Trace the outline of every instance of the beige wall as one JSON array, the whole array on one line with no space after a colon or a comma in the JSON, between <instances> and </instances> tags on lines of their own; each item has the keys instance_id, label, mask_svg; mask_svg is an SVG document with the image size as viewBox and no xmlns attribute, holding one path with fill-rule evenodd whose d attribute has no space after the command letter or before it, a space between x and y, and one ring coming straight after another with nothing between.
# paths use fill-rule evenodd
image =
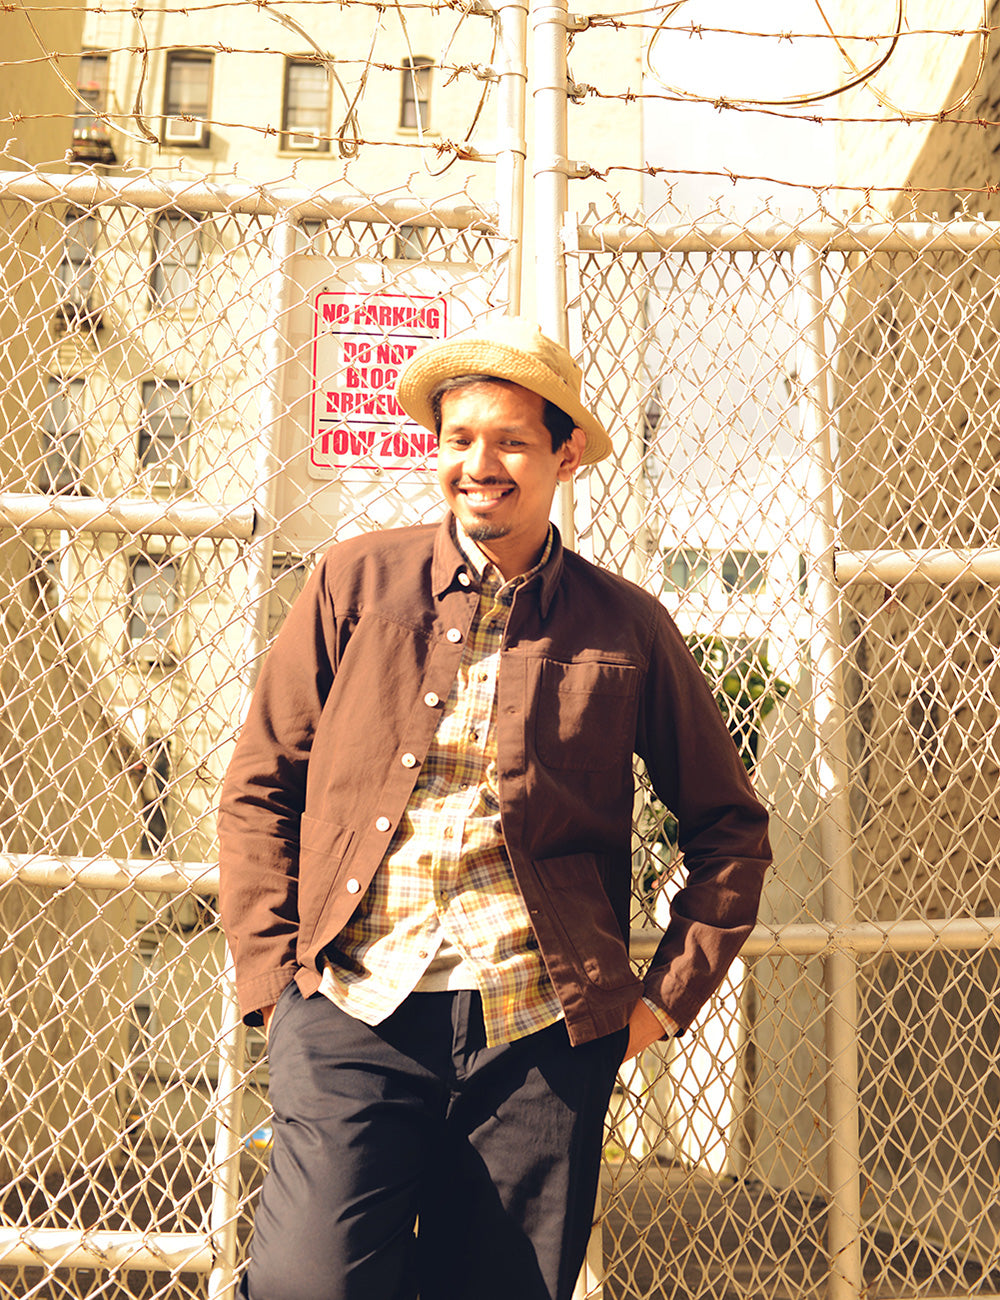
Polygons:
<instances>
[{"instance_id":1,"label":"beige wall","mask_svg":"<svg viewBox=\"0 0 1000 1300\"><path fill-rule=\"evenodd\" d=\"M883 187L978 188L997 182L996 147L1000 134L996 128L980 129L966 124L977 119L994 120L998 117L997 42L991 34L986 68L972 98L952 116L955 122L920 121L919 114L934 114L960 101L976 80L979 58L978 37L937 34L979 28L984 18L979 0L912 0L906 7L906 31L886 67L871 82L888 102L882 104L870 88L861 87L838 99L842 120L838 133L839 180L849 185L872 184L875 209L886 201L896 213L910 210L912 196L884 199L876 192ZM841 0L840 30L848 32L890 32L895 24L895 2L885 0ZM948 216L959 209L948 193L915 197L916 211L928 215ZM861 67L889 49L885 40L877 45L857 40L847 47ZM992 208L987 194L971 197L969 214ZM847 121L853 117L879 119L879 124ZM997 6L992 5L991 25L996 22Z\"/></svg>"},{"instance_id":2,"label":"beige wall","mask_svg":"<svg viewBox=\"0 0 1000 1300\"><path fill-rule=\"evenodd\" d=\"M910 581L894 589L853 588L844 600L856 828L855 893L859 920L937 918L1000 913L996 847L1000 841L998 723L1000 689L994 660L1000 632L995 592L971 583L942 587ZM839 345L836 407L843 500L841 544L847 549L996 547L1000 542L1000 495L995 474L1000 448L1000 256L944 252L917 257L885 253L858 259ZM862 964L861 1007L863 1130L867 1176L877 1190L869 1212L888 1221L917 1222L933 1207L941 1238L975 1254L990 1251L996 1229L981 1166L994 1121L976 1101L1000 1088L982 1022L997 972L992 957L878 957ZM1000 130L933 122L843 131L843 177L915 188L890 204L893 213L927 218L1000 214L995 195L961 193L996 184ZM975 77L978 54L974 41L939 38L905 41L891 78L878 80L897 105L934 110L956 101ZM992 39L985 71L971 101L955 117L996 120L1000 97L1000 55ZM911 26L978 26L979 8L938 2L907 13ZM944 1171L959 1159L968 1173L960 1204ZM846 113L881 109L859 92L843 107ZM931 1152L923 1137L941 1124ZM971 1068L978 1082L974 1090L963 1086Z\"/></svg>"}]
</instances>

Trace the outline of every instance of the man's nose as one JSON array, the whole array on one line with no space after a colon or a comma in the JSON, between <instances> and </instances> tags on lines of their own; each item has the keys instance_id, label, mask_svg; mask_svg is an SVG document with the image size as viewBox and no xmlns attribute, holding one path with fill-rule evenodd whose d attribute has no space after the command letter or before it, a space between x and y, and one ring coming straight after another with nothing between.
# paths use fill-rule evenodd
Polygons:
<instances>
[{"instance_id":1,"label":"man's nose","mask_svg":"<svg viewBox=\"0 0 1000 1300\"><path fill-rule=\"evenodd\" d=\"M467 475L475 479L480 480L493 476L499 472L499 462L495 451L489 443L484 440L477 440L472 442L466 452L464 459L464 468Z\"/></svg>"}]
</instances>

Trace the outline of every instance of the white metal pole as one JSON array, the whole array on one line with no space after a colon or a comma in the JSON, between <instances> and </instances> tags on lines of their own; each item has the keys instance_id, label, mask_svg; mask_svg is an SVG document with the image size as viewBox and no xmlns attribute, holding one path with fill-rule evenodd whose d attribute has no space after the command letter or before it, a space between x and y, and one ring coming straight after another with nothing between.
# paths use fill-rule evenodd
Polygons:
<instances>
[{"instance_id":1,"label":"white metal pole","mask_svg":"<svg viewBox=\"0 0 1000 1300\"><path fill-rule=\"evenodd\" d=\"M810 593L815 630L810 649L814 680L813 703L816 731L816 774L825 875L823 889L824 920L835 928L849 925L854 917L852 847L839 597L835 574L836 505L824 307L822 296L822 254L804 247L798 256L800 307L799 327L803 345L800 373L803 388L802 433L810 458L806 492L815 514L810 550ZM851 950L837 946L825 955L827 1090L829 1205L826 1242L830 1261L829 1300L856 1300L862 1293L859 1114L858 1107L857 1010L857 961Z\"/></svg>"},{"instance_id":2,"label":"white metal pole","mask_svg":"<svg viewBox=\"0 0 1000 1300\"><path fill-rule=\"evenodd\" d=\"M508 240L506 279L506 306L508 315L520 315L522 296L526 143L527 45L527 0L501 0L495 6L498 19L499 56L498 64L497 143L496 183L500 233Z\"/></svg>"},{"instance_id":3,"label":"white metal pole","mask_svg":"<svg viewBox=\"0 0 1000 1300\"><path fill-rule=\"evenodd\" d=\"M237 717L245 716L266 640L268 595L270 591L274 530L274 484L279 465L276 446L283 409L282 370L285 357L285 328L289 303L290 261L294 248L294 223L287 213L278 214L273 224L265 364L265 384L255 471L255 511L261 534L250 546L248 561L249 574L242 667L241 699ZM223 980L223 1022L220 1028L219 1069L215 1103L216 1135L213 1157L211 1227L217 1257L208 1286L208 1300L231 1300L235 1287L242 1106L243 1091L240 1080L244 1033L235 994L230 957Z\"/></svg>"},{"instance_id":4,"label":"white metal pole","mask_svg":"<svg viewBox=\"0 0 1000 1300\"><path fill-rule=\"evenodd\" d=\"M532 0L534 141L533 162L535 221L535 290L537 318L545 334L568 346L568 332L565 251L562 240L568 206L567 39L568 8L566 0ZM600 1193L598 1189L595 1222L583 1267L572 1300L596 1299L603 1294L603 1245L599 1211ZM571 548L575 543L574 494L572 480L561 487L558 518L564 543Z\"/></svg>"},{"instance_id":5,"label":"white metal pole","mask_svg":"<svg viewBox=\"0 0 1000 1300\"><path fill-rule=\"evenodd\" d=\"M539 322L546 334L563 343L567 343L565 256L562 241L562 227L568 207L567 38L568 13L566 0L534 0L532 7L534 50L532 99L534 107L534 149L533 158L537 311Z\"/></svg>"},{"instance_id":6,"label":"white metal pole","mask_svg":"<svg viewBox=\"0 0 1000 1300\"><path fill-rule=\"evenodd\" d=\"M538 3L533 0L532 11L534 38L533 88L534 126L535 282L536 310L540 327L552 338L568 346L566 273L563 231L568 207L567 36L568 8L566 0ZM599 1210L600 1188L595 1209L595 1222L583 1267L572 1300L597 1299L603 1294L604 1259ZM558 519L564 543L571 548L575 543L574 494L572 480L561 487Z\"/></svg>"},{"instance_id":7,"label":"white metal pole","mask_svg":"<svg viewBox=\"0 0 1000 1300\"><path fill-rule=\"evenodd\" d=\"M245 1031L242 1024L236 993L234 965L227 948L226 963L222 978L222 1010L218 1059L218 1074L213 1105L216 1122L216 1133L213 1154L210 1230L213 1249L213 1266L208 1281L208 1300L230 1300L235 1291L238 1217L239 1211L239 1178L243 1085L241 1074L245 1047Z\"/></svg>"},{"instance_id":8,"label":"white metal pole","mask_svg":"<svg viewBox=\"0 0 1000 1300\"><path fill-rule=\"evenodd\" d=\"M535 217L536 307L538 321L545 333L563 344L568 344L565 252L562 241L563 226L568 208L567 39L568 11L566 0L532 0L534 132L533 164ZM560 527L565 544L571 548L575 543L574 497L572 481L562 486L560 497Z\"/></svg>"}]
</instances>

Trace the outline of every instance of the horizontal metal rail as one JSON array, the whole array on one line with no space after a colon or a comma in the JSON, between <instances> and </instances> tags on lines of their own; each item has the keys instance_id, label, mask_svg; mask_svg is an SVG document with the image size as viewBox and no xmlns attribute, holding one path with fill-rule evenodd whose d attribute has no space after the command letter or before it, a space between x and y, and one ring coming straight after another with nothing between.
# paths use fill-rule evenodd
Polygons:
<instances>
[{"instance_id":1,"label":"horizontal metal rail","mask_svg":"<svg viewBox=\"0 0 1000 1300\"><path fill-rule=\"evenodd\" d=\"M95 497L2 492L0 496L0 527L52 529L193 538L247 540L252 537L255 525L255 512L252 502L232 506L221 503L185 502L123 498L108 500Z\"/></svg>"},{"instance_id":2,"label":"horizontal metal rail","mask_svg":"<svg viewBox=\"0 0 1000 1300\"><path fill-rule=\"evenodd\" d=\"M212 1268L215 1254L211 1238L203 1233L155 1233L23 1228L2 1228L0 1232L0 1266L25 1267L44 1265L50 1267L118 1270L133 1269L149 1272L162 1271L208 1273Z\"/></svg>"},{"instance_id":3,"label":"horizontal metal rail","mask_svg":"<svg viewBox=\"0 0 1000 1300\"><path fill-rule=\"evenodd\" d=\"M1000 946L1000 916L932 920L897 921L880 925L876 923L856 923L840 926L823 923L792 924L776 928L760 925L755 927L740 953L741 957L794 956L816 956L839 950L861 955L881 952L914 953L932 950L973 951ZM644 928L632 931L630 948L633 957L643 959L652 957L662 932Z\"/></svg>"},{"instance_id":4,"label":"horizontal metal rail","mask_svg":"<svg viewBox=\"0 0 1000 1300\"><path fill-rule=\"evenodd\" d=\"M173 862L166 860L125 860L106 857L61 857L36 854L1 854L0 859L0 882L16 880L23 884L57 888L75 885L88 890L113 890L136 889L150 893L189 894L210 897L217 895L219 887L218 865L204 862Z\"/></svg>"},{"instance_id":5,"label":"horizontal metal rail","mask_svg":"<svg viewBox=\"0 0 1000 1300\"><path fill-rule=\"evenodd\" d=\"M776 927L757 924L741 951L741 956L819 955L837 949L866 955L881 951L918 952L933 948L964 951L1000 946L1000 916L886 922L882 924L869 922L838 926L822 922L793 924ZM0 881L18 879L21 883L62 888L72 884L88 890L119 890L129 888L156 893L191 893L208 897L218 894L219 876L216 864L204 863L6 854L0 856ZM662 932L652 928L634 928L631 937L631 956L642 960L652 957Z\"/></svg>"},{"instance_id":6,"label":"horizontal metal rail","mask_svg":"<svg viewBox=\"0 0 1000 1300\"><path fill-rule=\"evenodd\" d=\"M585 252L632 253L693 252L790 252L805 246L821 252L868 252L917 253L929 251L971 252L1000 249L1000 223L983 221L874 223L843 223L831 219L792 225L782 221L752 222L744 226L726 222L647 226L630 222L603 222L578 227L578 250Z\"/></svg>"},{"instance_id":7,"label":"horizontal metal rail","mask_svg":"<svg viewBox=\"0 0 1000 1300\"><path fill-rule=\"evenodd\" d=\"M983 548L962 550L940 548L919 550L899 550L841 551L835 555L835 574L838 585L854 582L883 584L889 586L907 582L921 581L933 584L944 584L958 581L988 585L1000 584L1000 549Z\"/></svg>"},{"instance_id":8,"label":"horizontal metal rail","mask_svg":"<svg viewBox=\"0 0 1000 1300\"><path fill-rule=\"evenodd\" d=\"M375 202L360 193L338 194L300 187L217 184L199 178L198 182L155 180L150 177L128 178L108 177L89 172L73 175L13 171L0 173L0 201L10 199L33 204L64 201L82 209L104 206L150 209L171 209L202 214L288 215L296 219L322 219L373 224L496 231L496 212L479 205L438 203L414 198L386 199Z\"/></svg>"}]
</instances>

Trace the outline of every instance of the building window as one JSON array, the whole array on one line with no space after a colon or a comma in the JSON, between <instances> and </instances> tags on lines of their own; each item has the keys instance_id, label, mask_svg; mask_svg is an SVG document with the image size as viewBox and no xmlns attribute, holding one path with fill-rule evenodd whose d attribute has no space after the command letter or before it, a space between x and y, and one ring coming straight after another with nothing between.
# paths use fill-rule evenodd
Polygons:
<instances>
[{"instance_id":1,"label":"building window","mask_svg":"<svg viewBox=\"0 0 1000 1300\"><path fill-rule=\"evenodd\" d=\"M174 490L184 486L188 438L192 424L193 406L191 389L178 379L145 380L142 385L143 420L138 433L138 456L140 473L152 486Z\"/></svg>"},{"instance_id":2,"label":"building window","mask_svg":"<svg viewBox=\"0 0 1000 1300\"><path fill-rule=\"evenodd\" d=\"M83 432L83 403L84 381L78 378L64 379L51 376L46 380L47 402L42 422L43 444L43 457L39 481L40 491L48 493L83 492L82 473L84 441Z\"/></svg>"},{"instance_id":3,"label":"building window","mask_svg":"<svg viewBox=\"0 0 1000 1300\"><path fill-rule=\"evenodd\" d=\"M295 223L293 237L294 251L303 253L316 254L320 253L324 246L329 246L329 240L324 238L327 233L327 222L320 220L305 219Z\"/></svg>"},{"instance_id":4,"label":"building window","mask_svg":"<svg viewBox=\"0 0 1000 1300\"><path fill-rule=\"evenodd\" d=\"M209 116L213 62L212 55L199 51L171 51L167 57L164 103L164 144L188 147L205 147L208 143L207 120Z\"/></svg>"},{"instance_id":5,"label":"building window","mask_svg":"<svg viewBox=\"0 0 1000 1300\"><path fill-rule=\"evenodd\" d=\"M666 556L664 562L664 574L670 588L678 592L690 591L707 592L710 567L710 558L707 552L689 549L681 549Z\"/></svg>"},{"instance_id":6,"label":"building window","mask_svg":"<svg viewBox=\"0 0 1000 1300\"><path fill-rule=\"evenodd\" d=\"M96 252L99 224L96 218L71 209L66 215L61 259L56 274L60 289L59 315L68 324L86 325L91 328L99 328L101 321L95 294L96 274Z\"/></svg>"},{"instance_id":7,"label":"building window","mask_svg":"<svg viewBox=\"0 0 1000 1300\"><path fill-rule=\"evenodd\" d=\"M398 259L419 261L424 257L426 242L426 228L408 225L401 225L394 238L394 256Z\"/></svg>"},{"instance_id":8,"label":"building window","mask_svg":"<svg viewBox=\"0 0 1000 1300\"><path fill-rule=\"evenodd\" d=\"M320 152L328 151L329 90L327 69L321 64L308 60L287 60L286 65L282 132L282 147L290 150Z\"/></svg>"},{"instance_id":9,"label":"building window","mask_svg":"<svg viewBox=\"0 0 1000 1300\"><path fill-rule=\"evenodd\" d=\"M134 557L130 563L128 634L133 647L146 658L158 662L169 658L169 646L176 617L177 603L177 566L169 556L155 557L146 555Z\"/></svg>"},{"instance_id":10,"label":"building window","mask_svg":"<svg viewBox=\"0 0 1000 1300\"><path fill-rule=\"evenodd\" d=\"M763 589L765 582L766 553L741 550L715 552L687 549L668 552L664 559L664 572L667 588L678 593L696 593L711 600L712 604L724 607L730 596L744 597L758 593Z\"/></svg>"},{"instance_id":11,"label":"building window","mask_svg":"<svg viewBox=\"0 0 1000 1300\"><path fill-rule=\"evenodd\" d=\"M429 130L429 106L431 75L433 61L423 55L403 60L400 119L399 124L401 130Z\"/></svg>"},{"instance_id":12,"label":"building window","mask_svg":"<svg viewBox=\"0 0 1000 1300\"><path fill-rule=\"evenodd\" d=\"M722 583L727 592L738 595L747 595L759 592L764 586L765 572L764 565L766 556L761 553L739 550L727 552L723 557L722 566Z\"/></svg>"},{"instance_id":13,"label":"building window","mask_svg":"<svg viewBox=\"0 0 1000 1300\"><path fill-rule=\"evenodd\" d=\"M73 125L73 161L107 164L115 164L117 160L111 144L108 124L100 118L108 109L109 57L107 53L92 51L80 55L77 89L78 98L85 104L78 103Z\"/></svg>"},{"instance_id":14,"label":"building window","mask_svg":"<svg viewBox=\"0 0 1000 1300\"><path fill-rule=\"evenodd\" d=\"M272 585L268 600L268 635L271 640L276 636L289 610L304 586L308 575L304 560L299 556L287 554L274 556L272 562Z\"/></svg>"},{"instance_id":15,"label":"building window","mask_svg":"<svg viewBox=\"0 0 1000 1300\"><path fill-rule=\"evenodd\" d=\"M142 823L141 850L142 856L153 857L162 853L168 836L168 805L167 792L171 776L171 755L168 741L161 737L149 737L146 743L146 752L144 756L144 774L140 789L140 814Z\"/></svg>"},{"instance_id":16,"label":"building window","mask_svg":"<svg viewBox=\"0 0 1000 1300\"><path fill-rule=\"evenodd\" d=\"M194 286L201 257L199 224L190 217L178 214L163 213L156 217L153 229L153 245L154 253L150 279L151 292L154 302L161 306L179 306L191 292Z\"/></svg>"}]
</instances>

